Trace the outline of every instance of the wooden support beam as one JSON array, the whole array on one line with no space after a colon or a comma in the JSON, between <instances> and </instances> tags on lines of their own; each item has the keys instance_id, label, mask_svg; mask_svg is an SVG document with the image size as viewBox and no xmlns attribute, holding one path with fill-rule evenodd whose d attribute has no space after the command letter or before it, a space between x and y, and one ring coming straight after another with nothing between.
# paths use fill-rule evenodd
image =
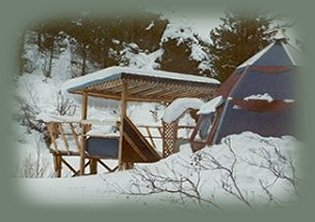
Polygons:
<instances>
[{"instance_id":1,"label":"wooden support beam","mask_svg":"<svg viewBox=\"0 0 315 222\"><path fill-rule=\"evenodd\" d=\"M55 176L57 176L58 163L57 162L57 153L53 153L53 160L54 168Z\"/></svg>"},{"instance_id":2,"label":"wooden support beam","mask_svg":"<svg viewBox=\"0 0 315 222\"><path fill-rule=\"evenodd\" d=\"M49 122L51 123L47 123L47 129L48 129L51 141L51 143L56 151L58 151L59 150L57 144L56 139L57 133L55 128L56 124L57 123L55 123Z\"/></svg>"},{"instance_id":3,"label":"wooden support beam","mask_svg":"<svg viewBox=\"0 0 315 222\"><path fill-rule=\"evenodd\" d=\"M131 147L132 147L139 157L140 157L144 160L147 161L147 157L141 152L141 149L140 151L138 147L135 143L134 140L127 135L125 135L126 142L127 140Z\"/></svg>"},{"instance_id":4,"label":"wooden support beam","mask_svg":"<svg viewBox=\"0 0 315 222\"><path fill-rule=\"evenodd\" d=\"M90 159L88 162L83 165L84 169L90 164ZM76 172L73 176L78 175L80 175L81 170L80 169L77 171Z\"/></svg>"},{"instance_id":5,"label":"wooden support beam","mask_svg":"<svg viewBox=\"0 0 315 222\"><path fill-rule=\"evenodd\" d=\"M128 91L127 93L128 86L126 82L123 82L122 85L122 89L120 105L120 136L119 145L118 162L119 170L123 170L123 161L122 163L123 149L124 131L123 125L124 127L124 122L123 122L125 118L127 110L127 105Z\"/></svg>"},{"instance_id":6,"label":"wooden support beam","mask_svg":"<svg viewBox=\"0 0 315 222\"><path fill-rule=\"evenodd\" d=\"M86 136L81 136L81 141L80 158L80 175L84 175L85 165L85 158L86 140ZM82 99L81 116L81 120L86 120L87 118L88 101L88 97L87 93L83 93L82 95ZM82 134L86 134L86 125L84 124L82 124Z\"/></svg>"},{"instance_id":7,"label":"wooden support beam","mask_svg":"<svg viewBox=\"0 0 315 222\"><path fill-rule=\"evenodd\" d=\"M97 159L93 158L90 158L90 174L97 174Z\"/></svg>"},{"instance_id":8,"label":"wooden support beam","mask_svg":"<svg viewBox=\"0 0 315 222\"><path fill-rule=\"evenodd\" d=\"M102 161L99 159L97 159L98 163L99 163L106 169L110 172L113 172L118 169L118 166L117 166L112 169L108 166Z\"/></svg>"},{"instance_id":9,"label":"wooden support beam","mask_svg":"<svg viewBox=\"0 0 315 222\"><path fill-rule=\"evenodd\" d=\"M69 123L71 131L77 147L79 151L82 149L79 141L78 136L73 125L73 123Z\"/></svg>"},{"instance_id":10,"label":"wooden support beam","mask_svg":"<svg viewBox=\"0 0 315 222\"><path fill-rule=\"evenodd\" d=\"M49 149L51 153L56 154L58 154L64 156L80 156L80 152L72 151L70 149L69 153L68 151L57 150L53 149Z\"/></svg>"},{"instance_id":11,"label":"wooden support beam","mask_svg":"<svg viewBox=\"0 0 315 222\"><path fill-rule=\"evenodd\" d=\"M130 90L127 91L131 94L129 95L139 94L143 94L141 93L146 92L151 89L151 90L157 87L159 85L155 84L146 83L142 85L135 88L131 91L132 90L128 91Z\"/></svg>"},{"instance_id":12,"label":"wooden support beam","mask_svg":"<svg viewBox=\"0 0 315 222\"><path fill-rule=\"evenodd\" d=\"M135 163L129 162L127 163L126 164L126 169L133 169L134 168L134 164Z\"/></svg>"},{"instance_id":13,"label":"wooden support beam","mask_svg":"<svg viewBox=\"0 0 315 222\"><path fill-rule=\"evenodd\" d=\"M138 95L137 96L130 96L129 94L128 99L128 101L139 102L161 102L161 101L166 102L170 102L173 100L171 99L165 99L165 100L158 98L153 97L151 98L144 98ZM89 92L88 95L91 96L106 99L120 100L121 98L121 96L114 95L108 94L106 93L109 93L105 91L101 91L99 92ZM83 94L79 92L78 92L77 94Z\"/></svg>"},{"instance_id":14,"label":"wooden support beam","mask_svg":"<svg viewBox=\"0 0 315 222\"><path fill-rule=\"evenodd\" d=\"M114 88L118 88L119 89L122 83L122 80L120 79L116 79L118 80L114 80L106 82L105 82L102 84L96 86L92 86L88 88L88 92L89 91L92 89L102 90L106 90L110 89L110 90Z\"/></svg>"},{"instance_id":15,"label":"wooden support beam","mask_svg":"<svg viewBox=\"0 0 315 222\"><path fill-rule=\"evenodd\" d=\"M66 160L61 157L61 162L67 166L74 174L73 177L78 175L78 173Z\"/></svg>"},{"instance_id":16,"label":"wooden support beam","mask_svg":"<svg viewBox=\"0 0 315 222\"><path fill-rule=\"evenodd\" d=\"M59 125L59 130L62 138L64 142L65 147L67 152L70 153L69 146L67 139L65 135L64 130L62 124L62 123L57 124Z\"/></svg>"},{"instance_id":17,"label":"wooden support beam","mask_svg":"<svg viewBox=\"0 0 315 222\"><path fill-rule=\"evenodd\" d=\"M61 155L55 154L54 153L55 161L55 169L56 177L60 178L62 174L62 164Z\"/></svg>"},{"instance_id":18,"label":"wooden support beam","mask_svg":"<svg viewBox=\"0 0 315 222\"><path fill-rule=\"evenodd\" d=\"M152 146L156 148L156 145L154 141L151 133L148 127L145 127L146 131L148 135L149 140L150 139Z\"/></svg>"},{"instance_id":19,"label":"wooden support beam","mask_svg":"<svg viewBox=\"0 0 315 222\"><path fill-rule=\"evenodd\" d=\"M111 172L116 172L114 171L118 170L118 164L117 166L113 168Z\"/></svg>"},{"instance_id":20,"label":"wooden support beam","mask_svg":"<svg viewBox=\"0 0 315 222\"><path fill-rule=\"evenodd\" d=\"M136 80L134 81L128 81L128 92L130 95L133 91L134 90L147 86L148 83L142 81Z\"/></svg>"},{"instance_id":21,"label":"wooden support beam","mask_svg":"<svg viewBox=\"0 0 315 222\"><path fill-rule=\"evenodd\" d=\"M161 127L158 128L161 138L163 138L163 128Z\"/></svg>"},{"instance_id":22,"label":"wooden support beam","mask_svg":"<svg viewBox=\"0 0 315 222\"><path fill-rule=\"evenodd\" d=\"M152 89L149 89L145 91L144 91L142 95L146 97L155 96L155 95L159 95L165 92L165 88L159 88L155 89L151 88Z\"/></svg>"}]
</instances>

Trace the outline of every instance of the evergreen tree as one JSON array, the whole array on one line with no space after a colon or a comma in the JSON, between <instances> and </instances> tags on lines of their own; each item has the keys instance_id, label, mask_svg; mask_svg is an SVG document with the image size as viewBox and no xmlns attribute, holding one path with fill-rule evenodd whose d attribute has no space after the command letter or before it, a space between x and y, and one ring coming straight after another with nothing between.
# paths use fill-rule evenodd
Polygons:
<instances>
[{"instance_id":1,"label":"evergreen tree","mask_svg":"<svg viewBox=\"0 0 315 222\"><path fill-rule=\"evenodd\" d=\"M179 44L177 39L170 39L162 44L162 48L164 49L164 52L162 56L160 64L161 64L161 70L176 72L182 73L197 74L199 73L198 66L199 62L198 62L194 60L190 57L191 53L191 49L188 47L188 43L187 42L183 42Z\"/></svg>"},{"instance_id":2,"label":"evergreen tree","mask_svg":"<svg viewBox=\"0 0 315 222\"><path fill-rule=\"evenodd\" d=\"M236 67L265 47L269 42L272 36L275 34L276 30L271 28L276 18L271 16L259 15L252 13L240 13L233 11L225 14L225 17L221 18L222 24L215 28L210 33L211 42L209 50L212 57L211 60L212 72L221 81L226 80Z\"/></svg>"},{"instance_id":3,"label":"evergreen tree","mask_svg":"<svg viewBox=\"0 0 315 222\"><path fill-rule=\"evenodd\" d=\"M34 27L33 31L37 32L37 43L39 51L46 54L46 58L45 63L43 69L43 74L50 79L52 70L53 65L53 61L63 50L64 44L63 46L63 41L66 37L66 36L63 30L64 24L62 21L53 21L49 22L41 23Z\"/></svg>"}]
</instances>

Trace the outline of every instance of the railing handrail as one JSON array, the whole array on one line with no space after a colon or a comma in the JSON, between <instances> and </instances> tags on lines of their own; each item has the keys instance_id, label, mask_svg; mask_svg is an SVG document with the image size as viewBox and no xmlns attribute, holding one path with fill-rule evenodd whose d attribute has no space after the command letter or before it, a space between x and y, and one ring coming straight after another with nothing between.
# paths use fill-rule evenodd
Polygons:
<instances>
[{"instance_id":1,"label":"railing handrail","mask_svg":"<svg viewBox=\"0 0 315 222\"><path fill-rule=\"evenodd\" d=\"M84 133L83 134L81 130L77 131L74 128L71 124L76 124L91 125L95 125L91 122L83 120L84 121L60 121L56 120L58 121L50 121L46 123L50 124L53 123L60 124L61 130L63 127L61 125L66 124L73 128L71 133L67 132L58 132L61 137L63 133L63 139L65 143L65 145L68 151L68 139L72 137L72 138L76 140L79 136L90 137L112 138L118 138L119 136L120 135L106 134L100 134L94 133L92 134L88 132ZM142 133L144 138L148 139L150 144L156 149L157 149L156 145L154 140L163 140L163 126L153 125L134 125L138 128L146 129L146 133L144 134ZM186 125L180 125L176 128L179 129L192 129L196 126ZM158 129L159 135L153 135L152 132L153 129ZM182 135L181 138L185 139L189 139L190 136ZM58 150L57 144L55 144L55 149ZM78 148L79 150L80 148L80 144L77 144ZM94 124L97 125L99 124Z\"/></svg>"}]
</instances>

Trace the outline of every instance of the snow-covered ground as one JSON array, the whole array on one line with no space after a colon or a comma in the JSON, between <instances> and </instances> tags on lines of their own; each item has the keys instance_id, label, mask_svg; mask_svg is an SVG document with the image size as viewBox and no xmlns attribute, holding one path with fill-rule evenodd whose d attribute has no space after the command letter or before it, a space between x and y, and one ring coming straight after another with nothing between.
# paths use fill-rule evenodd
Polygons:
<instances>
[{"instance_id":1,"label":"snow-covered ground","mask_svg":"<svg viewBox=\"0 0 315 222\"><path fill-rule=\"evenodd\" d=\"M301 144L293 137L287 136L280 138L264 138L249 132L245 132L238 135L232 135L224 139L221 144L206 148L193 154L189 145L182 146L180 152L172 155L156 163L150 164L138 164L135 169L126 171L73 178L51 179L19 179L22 197L35 204L60 205L66 204L83 205L104 204L110 206L122 203L126 204L130 203L149 206L158 206L162 208L171 206L183 207L187 206L212 208L220 210L230 205L253 208L260 207L286 206L292 204L297 196L301 173L301 163L299 154L302 148Z\"/></svg>"}]
</instances>

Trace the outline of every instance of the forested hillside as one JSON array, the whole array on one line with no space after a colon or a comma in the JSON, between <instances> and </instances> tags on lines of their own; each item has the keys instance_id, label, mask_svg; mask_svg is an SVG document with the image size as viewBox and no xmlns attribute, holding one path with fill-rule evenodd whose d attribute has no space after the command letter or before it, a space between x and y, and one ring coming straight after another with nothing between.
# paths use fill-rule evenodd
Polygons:
<instances>
[{"instance_id":1,"label":"forested hillside","mask_svg":"<svg viewBox=\"0 0 315 222\"><path fill-rule=\"evenodd\" d=\"M205 64L209 61L209 57L207 44L203 42L194 28L184 24L183 25L173 24L156 14L147 13L140 16L128 17L114 17L92 18L87 16L71 19L60 19L45 21L31 25L25 34L24 32L21 48L21 61L20 66L21 74L26 73L31 73L36 69L40 69L45 77L52 77L53 68L55 63L66 50L69 50L71 57L69 66L71 67L71 77L81 76L95 70L105 68L113 65L142 67L181 72L209 75L209 69ZM38 58L28 55L30 45L45 57L43 63L40 67L36 66ZM152 60L156 63L152 67L148 67L147 62L153 56Z\"/></svg>"}]
</instances>

